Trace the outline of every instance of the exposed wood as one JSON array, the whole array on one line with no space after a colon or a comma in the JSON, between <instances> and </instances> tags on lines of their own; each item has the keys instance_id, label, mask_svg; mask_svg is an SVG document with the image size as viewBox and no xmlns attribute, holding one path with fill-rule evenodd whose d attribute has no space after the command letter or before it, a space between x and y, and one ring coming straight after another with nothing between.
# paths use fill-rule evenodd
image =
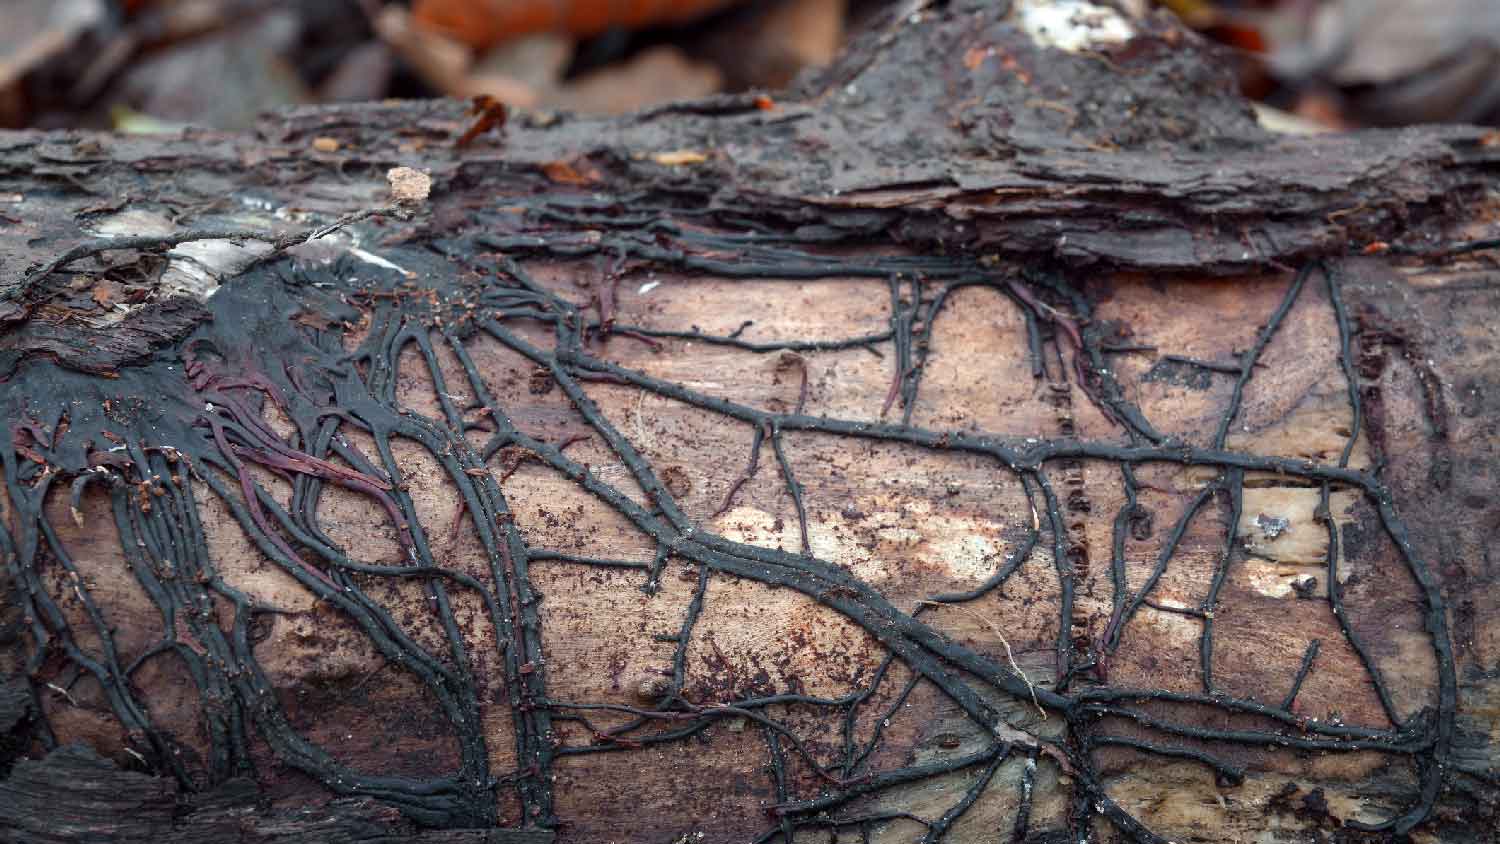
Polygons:
<instances>
[{"instance_id":1,"label":"exposed wood","mask_svg":"<svg viewBox=\"0 0 1500 844\"><path fill-rule=\"evenodd\" d=\"M993 5L952 3L873 34L802 92L682 105L616 121L522 114L460 151L462 106L432 103L307 110L266 118L258 134L139 138L30 133L0 134L0 166L24 201L0 207L0 414L7 426L0 545L14 597L0 615L0 722L0 835L19 840L541 841L809 839L902 841L1075 840L1486 840L1495 827L1500 736L1500 595L1492 545L1500 464L1500 291L1487 246L1500 149L1483 130L1458 127L1298 138L1265 134L1201 43L1157 17L1127 43L1061 52ZM435 193L414 216L371 215L311 244L290 246L319 225L387 207L387 167L430 169ZM100 250L42 276L36 269L102 234L145 237L130 250ZM226 236L175 246L190 228Z\"/></svg>"}]
</instances>

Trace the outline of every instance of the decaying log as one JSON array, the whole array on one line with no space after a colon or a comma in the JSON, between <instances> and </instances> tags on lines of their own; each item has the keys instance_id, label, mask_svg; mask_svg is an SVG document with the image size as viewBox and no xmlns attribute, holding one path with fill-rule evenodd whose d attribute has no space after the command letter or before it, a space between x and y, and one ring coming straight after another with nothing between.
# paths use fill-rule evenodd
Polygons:
<instances>
[{"instance_id":1,"label":"decaying log","mask_svg":"<svg viewBox=\"0 0 1500 844\"><path fill-rule=\"evenodd\" d=\"M467 115L451 102L310 109L267 117L257 133L135 137L29 132L0 134L0 419L0 546L8 596L0 621L0 839L22 841L1221 841L1494 840L1500 731L1500 601L1491 535L1500 524L1500 369L1492 233L1500 142L1464 126L1292 137L1262 131L1209 48L1165 18L1113 19L1071 35L1038 26L1034 4L952 4L871 31L825 74L787 93L681 104L615 121L529 113L459 149ZM426 204L391 203L385 174L397 165L429 171L435 186Z\"/></svg>"}]
</instances>

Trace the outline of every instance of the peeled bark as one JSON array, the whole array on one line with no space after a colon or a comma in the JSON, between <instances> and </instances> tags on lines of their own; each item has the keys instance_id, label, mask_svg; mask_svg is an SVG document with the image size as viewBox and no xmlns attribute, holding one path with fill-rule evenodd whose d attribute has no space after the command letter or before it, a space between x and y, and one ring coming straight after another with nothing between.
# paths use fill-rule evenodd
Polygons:
<instances>
[{"instance_id":1,"label":"peeled bark","mask_svg":"<svg viewBox=\"0 0 1500 844\"><path fill-rule=\"evenodd\" d=\"M257 134L150 138L31 133L0 134L0 167L22 198L0 217L0 415L7 423L0 543L12 597L0 622L1 832L18 841L574 841L803 839L956 840L1485 840L1495 825L1499 610L1489 538L1497 519L1496 297L1483 238L1496 185L1494 138L1466 126L1284 138L1263 132L1208 48L1164 18L1130 22L1132 38L1068 53L1026 27L1026 12L954 3L871 34L822 77L778 97L694 102L614 121L528 114L460 149L466 117L450 102L311 109L266 118ZM397 164L430 170L437 188L422 209L388 204L384 173Z\"/></svg>"}]
</instances>

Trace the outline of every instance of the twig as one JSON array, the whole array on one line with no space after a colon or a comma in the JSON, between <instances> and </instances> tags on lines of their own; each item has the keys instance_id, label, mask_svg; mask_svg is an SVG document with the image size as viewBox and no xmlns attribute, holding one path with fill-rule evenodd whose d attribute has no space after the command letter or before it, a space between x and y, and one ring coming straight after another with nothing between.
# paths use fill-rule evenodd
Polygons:
<instances>
[{"instance_id":1,"label":"twig","mask_svg":"<svg viewBox=\"0 0 1500 844\"><path fill-rule=\"evenodd\" d=\"M1033 703L1043 720L1047 719L1047 713L1040 705L1036 695L1034 684L1015 659L1007 639L997 626L987 618L969 608L962 605L922 599L918 599L917 604L939 607L955 608L972 616L988 627L1000 640L1005 650L1006 656L1010 666L1024 682L1030 692Z\"/></svg>"},{"instance_id":2,"label":"twig","mask_svg":"<svg viewBox=\"0 0 1500 844\"><path fill-rule=\"evenodd\" d=\"M69 701L69 703L76 707L78 704L68 690L51 682L45 683L49 689L60 695Z\"/></svg>"}]
</instances>

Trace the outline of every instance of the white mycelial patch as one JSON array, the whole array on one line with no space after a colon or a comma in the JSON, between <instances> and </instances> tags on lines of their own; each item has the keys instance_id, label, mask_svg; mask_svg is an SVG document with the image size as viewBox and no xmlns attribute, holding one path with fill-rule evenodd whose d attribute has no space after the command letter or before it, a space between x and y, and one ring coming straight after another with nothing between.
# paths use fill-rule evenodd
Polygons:
<instances>
[{"instance_id":1,"label":"white mycelial patch","mask_svg":"<svg viewBox=\"0 0 1500 844\"><path fill-rule=\"evenodd\" d=\"M1121 13L1109 7L1079 0L1016 0L1013 8L1017 22L1038 45L1073 52L1079 52L1102 46L1122 44L1135 36L1135 29Z\"/></svg>"},{"instance_id":2,"label":"white mycelial patch","mask_svg":"<svg viewBox=\"0 0 1500 844\"><path fill-rule=\"evenodd\" d=\"M185 242L175 247L167 254L172 259L162 277L162 291L168 295L188 295L205 300L216 291L221 281L242 271L256 258L273 248L265 242L249 240L243 242L215 239Z\"/></svg>"},{"instance_id":3,"label":"white mycelial patch","mask_svg":"<svg viewBox=\"0 0 1500 844\"><path fill-rule=\"evenodd\" d=\"M1317 516L1322 492L1316 489L1272 486L1244 489L1242 497L1242 510L1236 536L1250 557L1243 563L1244 574L1251 589L1266 597L1291 598L1301 593L1313 598L1326 597L1326 557L1328 549L1327 527ZM1355 492L1341 490L1331 494L1329 509L1341 525L1351 522ZM1337 576L1343 583L1361 563L1357 556L1353 559L1343 556L1342 547Z\"/></svg>"},{"instance_id":4,"label":"white mycelial patch","mask_svg":"<svg viewBox=\"0 0 1500 844\"><path fill-rule=\"evenodd\" d=\"M380 256L357 247L351 247L347 250L351 255L365 262L387 269L410 275L410 272L404 268Z\"/></svg>"},{"instance_id":5,"label":"white mycelial patch","mask_svg":"<svg viewBox=\"0 0 1500 844\"><path fill-rule=\"evenodd\" d=\"M127 209L99 219L93 226L94 232L101 237L154 236L166 236L176 229L175 224L164 215L142 209Z\"/></svg>"},{"instance_id":6,"label":"white mycelial patch","mask_svg":"<svg viewBox=\"0 0 1500 844\"><path fill-rule=\"evenodd\" d=\"M158 284L159 297L186 296L204 301L213 296L223 281L244 271L273 248L272 241L287 234L285 222L310 216L305 212L296 211L259 197L241 196L237 200L247 211L214 222L201 224L201 228L218 228L246 232L244 240L206 239L189 241L176 245L167 254L169 261ZM347 227L290 248L289 253L303 260L330 263L343 253L363 262L411 277L415 274L381 256L362 248L358 230ZM102 218L90 227L97 236L105 238L139 236L165 237L182 230L182 225L157 212L140 208L129 208ZM105 318L106 322L118 321L130 308L123 306Z\"/></svg>"},{"instance_id":7,"label":"white mycelial patch","mask_svg":"<svg viewBox=\"0 0 1500 844\"><path fill-rule=\"evenodd\" d=\"M169 260L159 282L159 293L162 297L185 296L205 300L215 292L222 279L242 271L258 256L272 248L264 242L249 240L242 242L212 239L186 242L173 247L167 254ZM130 208L103 218L94 223L93 230L99 237L166 236L178 230L178 225L160 213L138 208ZM126 309L109 315L114 320L128 313Z\"/></svg>"},{"instance_id":8,"label":"white mycelial patch","mask_svg":"<svg viewBox=\"0 0 1500 844\"><path fill-rule=\"evenodd\" d=\"M916 564L934 573L943 572L957 583L978 585L1006 561L1007 545L995 535L999 528L987 521L957 516L943 516L877 511L852 524L842 514L827 511L808 521L808 534L813 555L848 567L858 578L881 583L902 572L905 565ZM793 514L776 515L748 506L737 506L715 522L719 534L728 539L762 547L777 547L794 553L800 548L800 528ZM860 540L862 536L875 539L873 547Z\"/></svg>"}]
</instances>

